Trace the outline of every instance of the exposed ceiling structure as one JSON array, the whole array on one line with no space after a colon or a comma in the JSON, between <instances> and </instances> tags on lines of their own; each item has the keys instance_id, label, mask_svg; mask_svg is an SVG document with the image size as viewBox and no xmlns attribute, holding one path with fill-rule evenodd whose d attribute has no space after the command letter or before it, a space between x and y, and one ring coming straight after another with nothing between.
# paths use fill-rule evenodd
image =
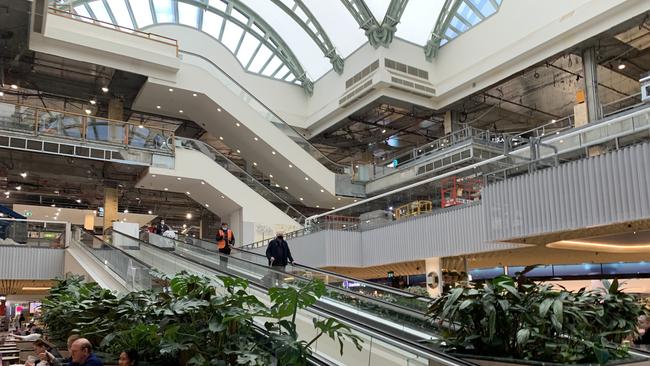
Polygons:
<instances>
[{"instance_id":1,"label":"exposed ceiling structure","mask_svg":"<svg viewBox=\"0 0 650 366\"><path fill-rule=\"evenodd\" d=\"M12 295L21 295L42 296L48 294L50 288L54 285L54 281L50 280L18 280L0 279L0 292L3 296Z\"/></svg>"}]
</instances>

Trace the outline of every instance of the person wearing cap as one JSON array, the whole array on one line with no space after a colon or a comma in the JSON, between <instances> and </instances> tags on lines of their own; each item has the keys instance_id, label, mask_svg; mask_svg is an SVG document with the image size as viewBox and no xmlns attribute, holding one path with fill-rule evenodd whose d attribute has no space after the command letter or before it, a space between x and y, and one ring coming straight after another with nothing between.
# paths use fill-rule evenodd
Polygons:
<instances>
[{"instance_id":1,"label":"person wearing cap","mask_svg":"<svg viewBox=\"0 0 650 366\"><path fill-rule=\"evenodd\" d=\"M234 246L235 240L234 234L226 222L223 222L220 229L218 230L216 238L218 251L222 254L220 257L220 261L223 267L227 267L228 260L227 255L231 254L231 247Z\"/></svg>"},{"instance_id":2,"label":"person wearing cap","mask_svg":"<svg viewBox=\"0 0 650 366\"><path fill-rule=\"evenodd\" d=\"M271 274L274 277L272 285L276 285L275 282L280 282L282 275L275 271L282 271L284 272L288 263L294 264L294 260L291 254L288 244L284 239L283 233L282 231L278 231L275 238L268 243L266 254L269 264L273 270Z\"/></svg>"}]
</instances>

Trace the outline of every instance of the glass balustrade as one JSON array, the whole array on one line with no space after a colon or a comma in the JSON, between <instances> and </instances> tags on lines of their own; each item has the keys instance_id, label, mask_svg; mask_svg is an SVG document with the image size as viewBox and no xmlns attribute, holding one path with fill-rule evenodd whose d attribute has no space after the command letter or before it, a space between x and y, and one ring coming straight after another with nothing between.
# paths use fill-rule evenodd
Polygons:
<instances>
[{"instance_id":1,"label":"glass balustrade","mask_svg":"<svg viewBox=\"0 0 650 366\"><path fill-rule=\"evenodd\" d=\"M62 248L66 246L68 231L68 223L64 222L52 222L36 220L16 219L8 219L0 218L0 245L14 245L35 247Z\"/></svg>"}]
</instances>

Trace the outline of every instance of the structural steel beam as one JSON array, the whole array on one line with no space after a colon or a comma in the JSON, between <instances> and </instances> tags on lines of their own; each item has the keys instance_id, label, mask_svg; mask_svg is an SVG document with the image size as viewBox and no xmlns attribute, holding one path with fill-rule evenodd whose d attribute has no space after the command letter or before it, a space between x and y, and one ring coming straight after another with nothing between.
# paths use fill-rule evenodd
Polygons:
<instances>
[{"instance_id":1,"label":"structural steel beam","mask_svg":"<svg viewBox=\"0 0 650 366\"><path fill-rule=\"evenodd\" d=\"M409 0L391 0L386 14L381 24L377 21L364 1L365 0L341 0L344 5L352 15L359 25L365 32L370 44L375 48L381 46L388 47L392 41L396 30L396 26L399 22L401 17Z\"/></svg>"}]
</instances>

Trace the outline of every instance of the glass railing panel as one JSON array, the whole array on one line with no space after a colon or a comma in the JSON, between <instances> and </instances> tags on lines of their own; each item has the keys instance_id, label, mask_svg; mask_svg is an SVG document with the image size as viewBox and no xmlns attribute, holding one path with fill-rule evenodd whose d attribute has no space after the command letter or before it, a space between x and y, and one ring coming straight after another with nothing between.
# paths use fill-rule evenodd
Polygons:
<instances>
[{"instance_id":1,"label":"glass railing panel","mask_svg":"<svg viewBox=\"0 0 650 366\"><path fill-rule=\"evenodd\" d=\"M625 119L619 120L615 122L609 123L607 125L607 132L609 136L616 135L627 131L631 131L633 128L633 118L627 118Z\"/></svg>"},{"instance_id":2,"label":"glass railing panel","mask_svg":"<svg viewBox=\"0 0 650 366\"><path fill-rule=\"evenodd\" d=\"M63 222L50 222L34 220L0 219L0 245L21 245L33 247L64 248L66 245L67 223Z\"/></svg>"},{"instance_id":3,"label":"glass railing panel","mask_svg":"<svg viewBox=\"0 0 650 366\"><path fill-rule=\"evenodd\" d=\"M78 242L85 247L85 249L108 268L122 279L130 290L134 290L151 289L154 281L151 272L151 267L144 262L139 260L135 257L127 255L128 251L123 251L113 246L109 245L101 239L85 231L78 229Z\"/></svg>"},{"instance_id":4,"label":"glass railing panel","mask_svg":"<svg viewBox=\"0 0 650 366\"><path fill-rule=\"evenodd\" d=\"M650 111L637 115L633 117L633 124L636 130L637 129L645 127L650 126Z\"/></svg>"},{"instance_id":5,"label":"glass railing panel","mask_svg":"<svg viewBox=\"0 0 650 366\"><path fill-rule=\"evenodd\" d=\"M126 144L127 140L126 135L127 131L126 127L129 126L125 123L119 123L110 121L106 119L95 117L88 117L86 129L86 139L90 140L120 144Z\"/></svg>"},{"instance_id":6,"label":"glass railing panel","mask_svg":"<svg viewBox=\"0 0 650 366\"><path fill-rule=\"evenodd\" d=\"M78 115L69 115L62 112L54 111L39 111L38 116L38 131L42 134L55 135L64 137L81 138L83 131L83 117Z\"/></svg>"},{"instance_id":7,"label":"glass railing panel","mask_svg":"<svg viewBox=\"0 0 650 366\"><path fill-rule=\"evenodd\" d=\"M33 133L36 129L36 109L30 107L17 105L9 103L0 103L0 128L9 130L13 130L21 132L29 132Z\"/></svg>"},{"instance_id":8,"label":"glass railing panel","mask_svg":"<svg viewBox=\"0 0 650 366\"><path fill-rule=\"evenodd\" d=\"M144 126L128 125L128 145L132 147L157 150L169 152L173 151L173 132L159 128Z\"/></svg>"}]
</instances>

